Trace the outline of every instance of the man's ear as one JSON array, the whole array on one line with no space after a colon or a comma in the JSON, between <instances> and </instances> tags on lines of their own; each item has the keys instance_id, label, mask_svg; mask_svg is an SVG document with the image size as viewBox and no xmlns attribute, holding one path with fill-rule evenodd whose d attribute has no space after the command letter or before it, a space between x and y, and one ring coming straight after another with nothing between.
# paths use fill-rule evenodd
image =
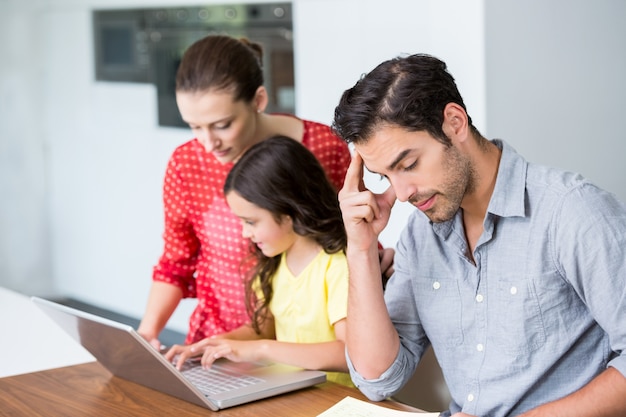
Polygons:
<instances>
[{"instance_id":1,"label":"man's ear","mask_svg":"<svg viewBox=\"0 0 626 417\"><path fill-rule=\"evenodd\" d=\"M468 116L463 107L455 103L448 103L445 107L443 113L444 116L442 128L445 134L452 140L463 141L468 137L469 131L469 127Z\"/></svg>"}]
</instances>

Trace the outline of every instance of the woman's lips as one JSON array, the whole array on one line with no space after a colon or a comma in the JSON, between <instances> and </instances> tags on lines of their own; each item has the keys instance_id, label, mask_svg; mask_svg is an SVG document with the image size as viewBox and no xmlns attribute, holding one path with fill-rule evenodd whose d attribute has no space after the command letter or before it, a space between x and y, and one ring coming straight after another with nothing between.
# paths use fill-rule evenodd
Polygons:
<instances>
[{"instance_id":1,"label":"woman's lips","mask_svg":"<svg viewBox=\"0 0 626 417\"><path fill-rule=\"evenodd\" d=\"M230 151L230 149L225 150L213 151L214 156L218 158L222 158L228 155Z\"/></svg>"}]
</instances>

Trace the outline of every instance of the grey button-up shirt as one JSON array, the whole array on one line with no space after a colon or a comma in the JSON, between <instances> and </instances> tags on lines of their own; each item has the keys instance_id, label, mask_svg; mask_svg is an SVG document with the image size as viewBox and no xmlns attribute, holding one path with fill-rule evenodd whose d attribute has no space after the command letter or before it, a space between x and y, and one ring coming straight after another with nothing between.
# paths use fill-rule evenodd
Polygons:
<instances>
[{"instance_id":1,"label":"grey button-up shirt","mask_svg":"<svg viewBox=\"0 0 626 417\"><path fill-rule=\"evenodd\" d=\"M401 337L401 347L395 362L378 380L367 380L358 375L348 360L354 382L371 399L380 400L398 391L411 376L424 350L431 342L452 396L449 414L460 411L482 417L514 416L544 403L563 397L582 387L609 365L626 374L626 206L609 193L598 188L578 175L528 163L503 141L493 141L503 150L497 180L484 222L484 230L473 253L475 264L466 256L468 250L460 211L448 222L433 224L418 210L412 215L397 245L395 273L387 285L385 300L392 320Z\"/></svg>"}]
</instances>

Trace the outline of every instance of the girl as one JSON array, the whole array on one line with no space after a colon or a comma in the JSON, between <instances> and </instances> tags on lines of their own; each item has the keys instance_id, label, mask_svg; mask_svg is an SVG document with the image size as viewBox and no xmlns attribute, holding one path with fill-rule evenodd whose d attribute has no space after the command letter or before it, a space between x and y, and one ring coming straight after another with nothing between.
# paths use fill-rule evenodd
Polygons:
<instances>
[{"instance_id":1,"label":"girl","mask_svg":"<svg viewBox=\"0 0 626 417\"><path fill-rule=\"evenodd\" d=\"M165 354L169 361L179 354L176 366L180 367L188 357L202 355L202 365L209 368L215 359L224 357L234 361L270 360L304 368L331 371L327 379L351 386L346 364L344 346L347 305L348 271L345 253L346 237L336 193L316 158L298 142L288 138L277 136L263 141L251 147L235 165L226 179L224 191L228 204L243 225L243 236L251 241L257 261L253 279L248 279L246 300L251 322L219 337L207 338L189 346L174 346Z\"/></svg>"}]
</instances>

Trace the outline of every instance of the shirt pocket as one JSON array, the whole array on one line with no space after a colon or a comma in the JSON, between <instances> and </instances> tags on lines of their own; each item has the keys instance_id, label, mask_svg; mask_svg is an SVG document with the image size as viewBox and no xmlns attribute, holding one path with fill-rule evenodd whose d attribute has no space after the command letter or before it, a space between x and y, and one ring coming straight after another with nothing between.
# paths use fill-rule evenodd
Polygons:
<instances>
[{"instance_id":1,"label":"shirt pocket","mask_svg":"<svg viewBox=\"0 0 626 417\"><path fill-rule=\"evenodd\" d=\"M417 280L416 287L417 308L420 321L428 338L435 347L449 349L458 346L463 343L462 314L462 305L458 283L454 280L448 280L427 277Z\"/></svg>"},{"instance_id":2,"label":"shirt pocket","mask_svg":"<svg viewBox=\"0 0 626 417\"><path fill-rule=\"evenodd\" d=\"M539 299L533 281L525 278L505 278L497 281L494 309L495 326L492 330L494 343L502 352L512 355L526 354L542 347L546 340L546 332L542 317Z\"/></svg>"}]
</instances>

